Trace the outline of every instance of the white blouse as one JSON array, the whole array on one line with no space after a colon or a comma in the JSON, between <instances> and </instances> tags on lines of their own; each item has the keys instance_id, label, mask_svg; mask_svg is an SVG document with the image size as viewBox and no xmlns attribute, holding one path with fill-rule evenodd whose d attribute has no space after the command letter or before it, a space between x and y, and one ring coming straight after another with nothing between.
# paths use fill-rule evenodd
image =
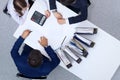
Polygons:
<instances>
[{"instance_id":1,"label":"white blouse","mask_svg":"<svg viewBox=\"0 0 120 80\"><path fill-rule=\"evenodd\" d=\"M8 3L7 7L8 11L8 12L11 16L17 23L21 25L22 24L23 24L25 20L29 10L28 8L24 13L23 16L19 17L19 15L16 11L13 5L13 0L9 0ZM43 0L46 7L46 11L47 9L47 7L46 0ZM26 1L28 5L28 0L26 0Z\"/></svg>"}]
</instances>

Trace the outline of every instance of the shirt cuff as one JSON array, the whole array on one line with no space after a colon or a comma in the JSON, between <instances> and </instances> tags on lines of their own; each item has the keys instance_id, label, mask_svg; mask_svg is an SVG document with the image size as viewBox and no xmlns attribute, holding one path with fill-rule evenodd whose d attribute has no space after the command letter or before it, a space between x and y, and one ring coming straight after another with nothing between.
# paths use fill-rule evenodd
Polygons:
<instances>
[{"instance_id":1,"label":"shirt cuff","mask_svg":"<svg viewBox=\"0 0 120 80\"><path fill-rule=\"evenodd\" d=\"M49 45L44 47L45 49L49 47Z\"/></svg>"},{"instance_id":2,"label":"shirt cuff","mask_svg":"<svg viewBox=\"0 0 120 80\"><path fill-rule=\"evenodd\" d=\"M57 9L52 9L51 11L54 13L55 12L57 12Z\"/></svg>"},{"instance_id":3,"label":"shirt cuff","mask_svg":"<svg viewBox=\"0 0 120 80\"><path fill-rule=\"evenodd\" d=\"M69 23L68 17L66 20L65 18L66 24L70 24Z\"/></svg>"}]
</instances>

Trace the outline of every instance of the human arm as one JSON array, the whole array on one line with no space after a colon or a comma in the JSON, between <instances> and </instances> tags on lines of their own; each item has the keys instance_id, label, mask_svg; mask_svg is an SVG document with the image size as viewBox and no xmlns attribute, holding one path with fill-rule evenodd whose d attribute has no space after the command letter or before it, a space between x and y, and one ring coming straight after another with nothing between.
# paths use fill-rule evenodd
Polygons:
<instances>
[{"instance_id":1,"label":"human arm","mask_svg":"<svg viewBox=\"0 0 120 80\"><path fill-rule=\"evenodd\" d=\"M57 55L51 47L52 46L48 46L48 42L47 38L43 37L41 37L39 42L40 44L41 45L42 45L47 53L50 57L51 59L51 63L54 65L52 66L57 66L60 62L60 60Z\"/></svg>"},{"instance_id":2,"label":"human arm","mask_svg":"<svg viewBox=\"0 0 120 80\"><path fill-rule=\"evenodd\" d=\"M62 14L57 11L56 2L56 0L49 0L49 3L50 9L53 13L54 16L58 19L58 18L62 18Z\"/></svg>"},{"instance_id":3,"label":"human arm","mask_svg":"<svg viewBox=\"0 0 120 80\"><path fill-rule=\"evenodd\" d=\"M49 0L49 2L50 10L54 10L57 9L56 4L56 0Z\"/></svg>"},{"instance_id":4,"label":"human arm","mask_svg":"<svg viewBox=\"0 0 120 80\"><path fill-rule=\"evenodd\" d=\"M11 55L15 63L17 64L18 59L19 61L20 56L18 50L19 52L19 49L21 46L24 40L21 36L20 36L14 44L14 45L11 51Z\"/></svg>"},{"instance_id":5,"label":"human arm","mask_svg":"<svg viewBox=\"0 0 120 80\"><path fill-rule=\"evenodd\" d=\"M80 13L82 13L76 16L70 17L68 18L69 24L73 24L79 22L86 20L88 15L88 8L87 10L88 6L87 5L81 6L81 10Z\"/></svg>"},{"instance_id":6,"label":"human arm","mask_svg":"<svg viewBox=\"0 0 120 80\"><path fill-rule=\"evenodd\" d=\"M14 7L13 4L13 0L9 0L8 3L7 7L8 11L8 12L13 19L14 20L19 24L23 24L25 20L28 13L28 10L27 12L26 10L24 15L20 17L20 15L16 12Z\"/></svg>"},{"instance_id":7,"label":"human arm","mask_svg":"<svg viewBox=\"0 0 120 80\"><path fill-rule=\"evenodd\" d=\"M46 10L45 13L45 15L47 18L50 17L51 14L49 10Z\"/></svg>"},{"instance_id":8,"label":"human arm","mask_svg":"<svg viewBox=\"0 0 120 80\"><path fill-rule=\"evenodd\" d=\"M62 18L57 19L57 22L60 24L66 24L67 23L72 24L83 21L87 19L87 15L88 11L87 12L87 7L83 7L81 10L81 14L73 17L69 17L68 19Z\"/></svg>"},{"instance_id":9,"label":"human arm","mask_svg":"<svg viewBox=\"0 0 120 80\"><path fill-rule=\"evenodd\" d=\"M18 50L19 52L19 49L21 46L25 38L29 35L30 31L29 30L25 30L22 35L18 38L13 47L11 51L11 55L16 65L17 64L19 64L16 62L20 60L20 56Z\"/></svg>"},{"instance_id":10,"label":"human arm","mask_svg":"<svg viewBox=\"0 0 120 80\"><path fill-rule=\"evenodd\" d=\"M41 2L40 0L40 5L41 3L40 7L41 5L44 11L44 13L47 18L50 17L51 14L49 10L48 9L48 4L46 0L42 0Z\"/></svg>"},{"instance_id":11,"label":"human arm","mask_svg":"<svg viewBox=\"0 0 120 80\"><path fill-rule=\"evenodd\" d=\"M73 4L77 6L76 7L71 5L72 6L67 7L78 13L78 12L80 13L76 16L73 16L67 18L69 19L65 18L67 19L63 18L57 20L59 24L64 24L69 23L67 24L72 24L83 21L87 19L88 9L88 5L87 0L76 0L79 1L75 4Z\"/></svg>"},{"instance_id":12,"label":"human arm","mask_svg":"<svg viewBox=\"0 0 120 80\"><path fill-rule=\"evenodd\" d=\"M60 19L64 18L63 17L61 13L56 11L53 11L53 15L55 16L57 20Z\"/></svg>"}]
</instances>

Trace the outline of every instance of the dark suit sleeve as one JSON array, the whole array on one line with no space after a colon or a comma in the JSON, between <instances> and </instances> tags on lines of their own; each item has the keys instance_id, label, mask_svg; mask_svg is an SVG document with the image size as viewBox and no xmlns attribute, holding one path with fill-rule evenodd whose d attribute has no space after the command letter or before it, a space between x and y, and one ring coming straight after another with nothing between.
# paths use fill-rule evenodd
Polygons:
<instances>
[{"instance_id":1,"label":"dark suit sleeve","mask_svg":"<svg viewBox=\"0 0 120 80\"><path fill-rule=\"evenodd\" d=\"M56 4L56 0L49 0L50 10L57 9Z\"/></svg>"},{"instance_id":2,"label":"dark suit sleeve","mask_svg":"<svg viewBox=\"0 0 120 80\"><path fill-rule=\"evenodd\" d=\"M11 51L11 55L16 65L17 65L20 59L20 57L19 52L18 52L20 47L22 44L24 40L22 37L19 37L15 43Z\"/></svg>"},{"instance_id":3,"label":"dark suit sleeve","mask_svg":"<svg viewBox=\"0 0 120 80\"><path fill-rule=\"evenodd\" d=\"M54 51L49 45L46 49L45 47L45 50L50 57L51 59L52 66L55 67L60 63L60 60L57 55Z\"/></svg>"},{"instance_id":4,"label":"dark suit sleeve","mask_svg":"<svg viewBox=\"0 0 120 80\"><path fill-rule=\"evenodd\" d=\"M88 12L87 7L88 9L87 5L85 6L81 6L81 14L77 16L71 17L68 18L69 23L71 24L83 21L87 19Z\"/></svg>"}]
</instances>

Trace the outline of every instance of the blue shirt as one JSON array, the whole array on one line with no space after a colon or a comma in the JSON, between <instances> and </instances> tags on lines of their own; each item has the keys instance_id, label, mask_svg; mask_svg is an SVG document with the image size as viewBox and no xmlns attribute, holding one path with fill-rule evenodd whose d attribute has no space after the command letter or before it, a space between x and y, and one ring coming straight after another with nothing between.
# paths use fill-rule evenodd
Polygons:
<instances>
[{"instance_id":1,"label":"blue shirt","mask_svg":"<svg viewBox=\"0 0 120 80\"><path fill-rule=\"evenodd\" d=\"M47 57L43 56L44 57L43 60L44 61L41 66L40 66L36 68L30 66L27 61L27 58L31 50L33 50L32 48L26 45L24 47L21 56L18 51L19 51L19 49L21 46L24 40L22 37L19 37L17 41L15 43L11 51L11 55L17 68L19 72L28 77L34 77L47 76L53 69L57 67L57 66L60 62L60 60L56 54L50 46L49 46L45 48L44 48L48 55L50 56L51 60L51 62Z\"/></svg>"}]
</instances>

